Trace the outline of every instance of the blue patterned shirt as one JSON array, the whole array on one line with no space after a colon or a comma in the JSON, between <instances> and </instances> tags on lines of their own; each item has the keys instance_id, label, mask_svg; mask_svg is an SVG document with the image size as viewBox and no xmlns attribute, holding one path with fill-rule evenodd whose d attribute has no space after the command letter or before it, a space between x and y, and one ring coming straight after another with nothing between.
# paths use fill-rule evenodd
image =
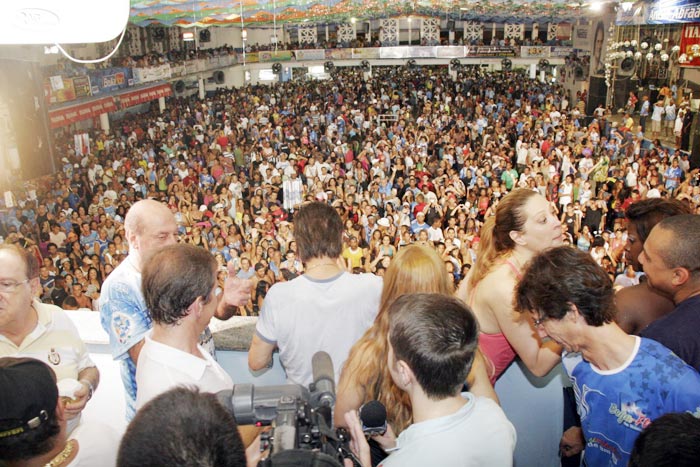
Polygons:
<instances>
[{"instance_id":1,"label":"blue patterned shirt","mask_svg":"<svg viewBox=\"0 0 700 467\"><path fill-rule=\"evenodd\" d=\"M634 442L641 431L657 418L667 413L684 412L700 415L700 375L664 346L653 340L637 337L637 342L633 353L624 365L614 370L604 371L596 368L576 353L568 353L562 356L563 365L572 380L586 444L583 465L600 467L605 466L627 466Z\"/></svg>"}]
</instances>

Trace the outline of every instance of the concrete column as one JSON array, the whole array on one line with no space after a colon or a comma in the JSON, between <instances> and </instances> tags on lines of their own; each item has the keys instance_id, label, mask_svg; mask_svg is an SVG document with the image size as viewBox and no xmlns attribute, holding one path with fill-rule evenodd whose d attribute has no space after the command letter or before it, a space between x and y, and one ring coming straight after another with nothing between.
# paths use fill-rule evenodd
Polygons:
<instances>
[{"instance_id":1,"label":"concrete column","mask_svg":"<svg viewBox=\"0 0 700 467\"><path fill-rule=\"evenodd\" d=\"M165 111L166 107L165 101L165 97L160 97L158 100L159 110L161 113Z\"/></svg>"},{"instance_id":2,"label":"concrete column","mask_svg":"<svg viewBox=\"0 0 700 467\"><path fill-rule=\"evenodd\" d=\"M108 133L110 129L110 126L108 113L103 113L99 115L100 121L100 125L102 130L106 133Z\"/></svg>"},{"instance_id":3,"label":"concrete column","mask_svg":"<svg viewBox=\"0 0 700 467\"><path fill-rule=\"evenodd\" d=\"M205 98L205 94L204 79L201 77L199 77L198 80L198 88L199 94L198 92L199 99L203 99L202 100Z\"/></svg>"}]
</instances>

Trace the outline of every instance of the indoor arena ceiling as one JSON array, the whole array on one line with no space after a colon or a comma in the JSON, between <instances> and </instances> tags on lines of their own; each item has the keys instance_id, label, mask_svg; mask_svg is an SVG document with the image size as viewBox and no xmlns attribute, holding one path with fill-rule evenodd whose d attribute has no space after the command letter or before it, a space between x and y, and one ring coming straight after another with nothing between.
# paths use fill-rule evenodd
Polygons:
<instances>
[{"instance_id":1,"label":"indoor arena ceiling","mask_svg":"<svg viewBox=\"0 0 700 467\"><path fill-rule=\"evenodd\" d=\"M408 15L435 17L457 20L471 20L485 22L543 23L572 21L589 12L586 4L564 0L411 0L254 0L211 0L207 1L185 0L131 0L131 23L140 26L158 23L170 26L175 25L184 27L241 24L241 15L247 26L267 24L274 21L300 23L304 22L319 23L346 22L355 17L358 21Z\"/></svg>"}]
</instances>

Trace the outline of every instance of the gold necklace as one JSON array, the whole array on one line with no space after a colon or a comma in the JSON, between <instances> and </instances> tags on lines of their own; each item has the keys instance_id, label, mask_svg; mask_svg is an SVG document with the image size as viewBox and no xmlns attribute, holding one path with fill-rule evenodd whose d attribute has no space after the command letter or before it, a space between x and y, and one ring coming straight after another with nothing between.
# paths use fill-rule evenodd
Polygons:
<instances>
[{"instance_id":1,"label":"gold necklace","mask_svg":"<svg viewBox=\"0 0 700 467\"><path fill-rule=\"evenodd\" d=\"M337 263L320 263L322 264L318 264L311 267L307 267L304 272L307 273L312 270L322 266L338 266Z\"/></svg>"},{"instance_id":2,"label":"gold necklace","mask_svg":"<svg viewBox=\"0 0 700 467\"><path fill-rule=\"evenodd\" d=\"M69 439L63 450L50 461L43 467L56 467L60 465L73 454L74 448L74 441Z\"/></svg>"}]
</instances>

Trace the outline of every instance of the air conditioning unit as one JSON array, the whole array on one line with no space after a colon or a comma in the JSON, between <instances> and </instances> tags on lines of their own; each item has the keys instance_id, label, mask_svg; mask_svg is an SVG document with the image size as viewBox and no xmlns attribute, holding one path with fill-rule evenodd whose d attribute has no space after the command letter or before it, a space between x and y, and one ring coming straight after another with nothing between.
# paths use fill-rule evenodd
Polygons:
<instances>
[{"instance_id":1,"label":"air conditioning unit","mask_svg":"<svg viewBox=\"0 0 700 467\"><path fill-rule=\"evenodd\" d=\"M217 70L213 72L212 76L207 79L207 82L210 83L220 84L224 84L225 80L225 75L223 71L221 70Z\"/></svg>"},{"instance_id":2,"label":"air conditioning unit","mask_svg":"<svg viewBox=\"0 0 700 467\"><path fill-rule=\"evenodd\" d=\"M176 94L183 94L188 90L197 89L199 85L196 80L179 80L173 83L173 89Z\"/></svg>"},{"instance_id":3,"label":"air conditioning unit","mask_svg":"<svg viewBox=\"0 0 700 467\"><path fill-rule=\"evenodd\" d=\"M152 33L152 39L156 41L161 41L165 39L166 37L166 33L165 28L160 27L155 29L154 29Z\"/></svg>"}]
</instances>

